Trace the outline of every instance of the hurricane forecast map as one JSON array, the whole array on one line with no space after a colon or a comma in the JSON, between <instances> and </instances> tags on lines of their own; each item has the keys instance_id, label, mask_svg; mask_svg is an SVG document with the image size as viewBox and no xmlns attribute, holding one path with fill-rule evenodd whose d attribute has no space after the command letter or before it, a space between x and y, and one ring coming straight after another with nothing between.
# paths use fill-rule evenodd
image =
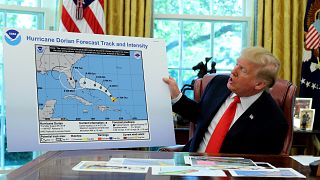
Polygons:
<instances>
[{"instance_id":1,"label":"hurricane forecast map","mask_svg":"<svg viewBox=\"0 0 320 180\"><path fill-rule=\"evenodd\" d=\"M68 142L91 141L149 139L147 116L147 111L143 71L142 52L133 50L117 50L73 47L39 45L38 43L35 47L35 54L38 106L38 115L40 130L40 143ZM76 123L79 126L72 126ZM130 133L122 133L125 131Z\"/></svg>"},{"instance_id":2,"label":"hurricane forecast map","mask_svg":"<svg viewBox=\"0 0 320 180\"><path fill-rule=\"evenodd\" d=\"M169 88L163 81L163 77L169 77L166 54L166 44L163 39L140 37L119 36L39 30L31 30L15 28L3 28L3 56L4 84L3 89L5 101L5 109L7 149L9 152L50 151L90 149L126 148L170 146L175 145L174 126Z\"/></svg>"}]
</instances>

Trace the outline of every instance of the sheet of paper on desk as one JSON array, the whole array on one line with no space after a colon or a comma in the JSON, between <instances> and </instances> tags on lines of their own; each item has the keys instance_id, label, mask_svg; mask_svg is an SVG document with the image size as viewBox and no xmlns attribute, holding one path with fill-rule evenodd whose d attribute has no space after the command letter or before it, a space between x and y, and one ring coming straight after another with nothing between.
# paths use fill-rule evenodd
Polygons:
<instances>
[{"instance_id":1,"label":"sheet of paper on desk","mask_svg":"<svg viewBox=\"0 0 320 180\"><path fill-rule=\"evenodd\" d=\"M130 158L111 158L108 162L111 166L111 164L116 165L127 165L144 166L174 166L175 164L175 163L174 159L148 159Z\"/></svg>"},{"instance_id":2,"label":"sheet of paper on desk","mask_svg":"<svg viewBox=\"0 0 320 180\"><path fill-rule=\"evenodd\" d=\"M189 159L191 159L191 166L204 166L212 168L221 169L239 168L252 167L256 167L256 165L252 160L243 158L233 157L217 157L197 156L193 156Z\"/></svg>"},{"instance_id":3,"label":"sheet of paper on desk","mask_svg":"<svg viewBox=\"0 0 320 180\"><path fill-rule=\"evenodd\" d=\"M259 170L229 170L229 171L232 176L240 177L276 177L283 178L287 177L294 178L292 177L301 178L306 178L306 177L298 172L291 168L278 168L277 167L278 171Z\"/></svg>"},{"instance_id":4,"label":"sheet of paper on desk","mask_svg":"<svg viewBox=\"0 0 320 180\"><path fill-rule=\"evenodd\" d=\"M309 166L310 163L317 160L320 160L320 157L318 156L302 155L297 155L295 156L289 156L293 159L297 161L301 164L305 166Z\"/></svg>"},{"instance_id":5,"label":"sheet of paper on desk","mask_svg":"<svg viewBox=\"0 0 320 180\"><path fill-rule=\"evenodd\" d=\"M278 169L269 163L265 162L255 162L255 163L260 171L261 169L265 170L276 170Z\"/></svg>"},{"instance_id":6,"label":"sheet of paper on desk","mask_svg":"<svg viewBox=\"0 0 320 180\"><path fill-rule=\"evenodd\" d=\"M201 167L180 166L160 166L162 167L156 166L158 167L152 167L152 175L165 175L184 176L213 176L226 177L226 174L221 170L213 170L209 168Z\"/></svg>"},{"instance_id":7,"label":"sheet of paper on desk","mask_svg":"<svg viewBox=\"0 0 320 180\"><path fill-rule=\"evenodd\" d=\"M147 173L148 169L148 167L142 166L121 166L109 165L107 161L82 161L74 167L73 166L72 170L79 171L95 171L112 172L116 172L135 173Z\"/></svg>"},{"instance_id":8,"label":"sheet of paper on desk","mask_svg":"<svg viewBox=\"0 0 320 180\"><path fill-rule=\"evenodd\" d=\"M241 157L216 157L200 156L184 156L184 158L185 164L192 165L192 159L206 159L215 158L213 159L220 158L225 158L240 159L245 159Z\"/></svg>"}]
</instances>

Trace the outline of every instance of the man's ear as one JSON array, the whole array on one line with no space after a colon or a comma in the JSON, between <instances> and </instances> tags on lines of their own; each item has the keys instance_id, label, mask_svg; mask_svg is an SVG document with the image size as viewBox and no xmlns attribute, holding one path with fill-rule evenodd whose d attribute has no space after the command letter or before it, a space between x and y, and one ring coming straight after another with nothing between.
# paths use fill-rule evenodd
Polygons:
<instances>
[{"instance_id":1,"label":"man's ear","mask_svg":"<svg viewBox=\"0 0 320 180\"><path fill-rule=\"evenodd\" d=\"M255 89L259 91L260 91L266 88L266 84L265 81L260 80L256 82Z\"/></svg>"}]
</instances>

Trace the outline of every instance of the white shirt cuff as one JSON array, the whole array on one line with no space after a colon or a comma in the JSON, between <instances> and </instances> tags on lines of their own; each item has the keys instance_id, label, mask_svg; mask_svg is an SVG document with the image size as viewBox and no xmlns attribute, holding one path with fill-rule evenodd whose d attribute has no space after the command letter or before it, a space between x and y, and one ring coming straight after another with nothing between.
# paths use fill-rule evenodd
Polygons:
<instances>
[{"instance_id":1,"label":"white shirt cuff","mask_svg":"<svg viewBox=\"0 0 320 180\"><path fill-rule=\"evenodd\" d=\"M178 96L175 98L171 100L171 104L173 105L174 104L180 100L182 96L182 95L181 91Z\"/></svg>"}]
</instances>

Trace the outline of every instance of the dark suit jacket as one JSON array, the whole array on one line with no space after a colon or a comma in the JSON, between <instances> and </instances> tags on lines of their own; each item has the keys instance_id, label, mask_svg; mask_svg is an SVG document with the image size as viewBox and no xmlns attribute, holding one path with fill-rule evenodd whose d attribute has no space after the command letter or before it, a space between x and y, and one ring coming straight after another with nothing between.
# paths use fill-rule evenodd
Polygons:
<instances>
[{"instance_id":1,"label":"dark suit jacket","mask_svg":"<svg viewBox=\"0 0 320 180\"><path fill-rule=\"evenodd\" d=\"M260 97L241 115L228 132L220 149L220 153L231 153L254 154L280 154L283 146L285 137L288 129L288 124L282 112L269 93L264 91ZM183 151L196 152L213 118L219 109L231 92L227 87L227 84L229 76L221 75L216 75L209 83L205 90L199 103L197 103L183 95L179 101L173 105L173 111L197 124L197 128L193 137L184 147Z\"/></svg>"}]
</instances>

